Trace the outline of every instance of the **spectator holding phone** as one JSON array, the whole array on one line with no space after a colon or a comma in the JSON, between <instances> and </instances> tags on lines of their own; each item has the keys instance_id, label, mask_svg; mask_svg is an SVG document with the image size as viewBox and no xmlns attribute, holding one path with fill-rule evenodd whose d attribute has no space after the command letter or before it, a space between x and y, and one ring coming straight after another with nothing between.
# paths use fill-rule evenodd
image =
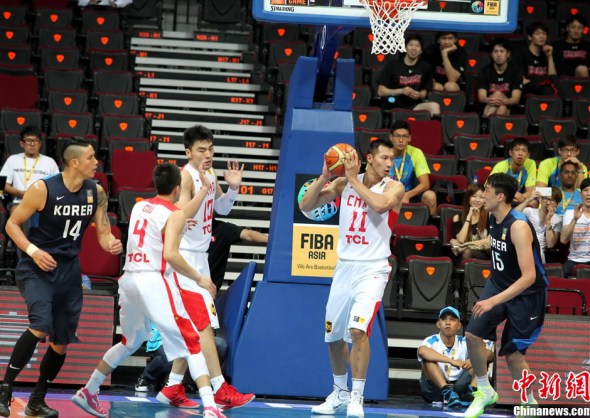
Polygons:
<instances>
[{"instance_id":1,"label":"spectator holding phone","mask_svg":"<svg viewBox=\"0 0 590 418\"><path fill-rule=\"evenodd\" d=\"M461 259L475 258L487 260L490 256L490 246L487 227L488 214L484 207L484 202L483 185L476 183L468 186L465 193L462 212L460 216L456 214L453 220L454 233L455 237L449 241L454 255L462 255Z\"/></svg>"}]
</instances>

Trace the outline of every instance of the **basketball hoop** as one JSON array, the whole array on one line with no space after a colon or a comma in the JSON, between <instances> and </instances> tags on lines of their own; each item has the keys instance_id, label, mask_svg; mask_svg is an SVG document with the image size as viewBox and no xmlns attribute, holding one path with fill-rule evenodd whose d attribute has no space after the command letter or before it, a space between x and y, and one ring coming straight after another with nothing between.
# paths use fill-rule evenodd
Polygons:
<instances>
[{"instance_id":1,"label":"basketball hoop","mask_svg":"<svg viewBox=\"0 0 590 418\"><path fill-rule=\"evenodd\" d=\"M425 4L425 0L360 0L360 2L369 12L371 28L374 37L372 45L372 54L393 54L397 52L406 52L404 34L416 10L421 6Z\"/></svg>"}]
</instances>

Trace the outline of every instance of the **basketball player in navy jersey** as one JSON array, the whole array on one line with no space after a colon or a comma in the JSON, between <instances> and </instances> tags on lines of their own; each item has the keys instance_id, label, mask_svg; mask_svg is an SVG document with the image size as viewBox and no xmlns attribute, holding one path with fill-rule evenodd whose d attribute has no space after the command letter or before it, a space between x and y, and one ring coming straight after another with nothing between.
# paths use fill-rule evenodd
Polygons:
<instances>
[{"instance_id":1,"label":"basketball player in navy jersey","mask_svg":"<svg viewBox=\"0 0 590 418\"><path fill-rule=\"evenodd\" d=\"M38 342L46 336L50 336L50 343L40 365L39 379L25 409L26 416L57 417L59 412L47 406L44 400L49 383L55 379L64 363L68 344L78 342L76 332L83 302L80 267L78 257L84 232L90 222L95 222L101 247L114 255L122 252L122 243L112 235L107 214L107 196L104 190L92 180L98 164L92 144L85 139L73 138L65 143L62 155L65 167L63 172L34 182L25 193L23 199L7 221L6 231L15 243L26 255L19 260L16 271L17 285L27 304L28 310L29 327L15 344L0 390L0 416L9 417L13 384L20 371L25 367L31 358ZM30 220L30 230L27 237L23 232L21 225Z\"/></svg>"},{"instance_id":2,"label":"basketball player in navy jersey","mask_svg":"<svg viewBox=\"0 0 590 418\"><path fill-rule=\"evenodd\" d=\"M476 375L478 391L474 393L474 400L465 413L465 417L477 417L483 414L485 407L498 401L498 395L491 386L488 379L485 347L483 339L496 340L496 327L506 319L499 356L506 356L506 361L513 379L517 380L522 378L523 370L530 370L525 358L526 350L539 336L543 325L546 297L547 278L541 261L540 248L533 227L527 219L525 215L511 208L511 203L519 186L516 179L506 173L498 173L490 176L487 181L484 194L486 202L484 207L490 214L489 226L492 260L492 274L473 309L473 314L466 330L469 357ZM530 388L527 404L537 404Z\"/></svg>"}]
</instances>

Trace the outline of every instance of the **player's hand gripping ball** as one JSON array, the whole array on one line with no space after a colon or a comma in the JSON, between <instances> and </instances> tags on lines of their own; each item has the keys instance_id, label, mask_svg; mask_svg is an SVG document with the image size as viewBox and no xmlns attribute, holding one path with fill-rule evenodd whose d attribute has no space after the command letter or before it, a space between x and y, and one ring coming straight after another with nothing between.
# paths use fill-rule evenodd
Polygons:
<instances>
[{"instance_id":1,"label":"player's hand gripping ball","mask_svg":"<svg viewBox=\"0 0 590 418\"><path fill-rule=\"evenodd\" d=\"M329 148L328 150L324 155L325 162L328 169L333 176L337 176L341 177L345 175L345 167L344 162L345 154L355 149L351 145L343 143L338 143Z\"/></svg>"}]
</instances>

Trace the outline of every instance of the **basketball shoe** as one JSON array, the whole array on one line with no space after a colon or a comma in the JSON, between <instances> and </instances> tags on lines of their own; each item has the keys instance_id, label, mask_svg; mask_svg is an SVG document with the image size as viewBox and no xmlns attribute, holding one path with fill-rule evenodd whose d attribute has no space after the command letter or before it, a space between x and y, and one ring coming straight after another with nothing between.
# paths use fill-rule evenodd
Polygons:
<instances>
[{"instance_id":1,"label":"basketball shoe","mask_svg":"<svg viewBox=\"0 0 590 418\"><path fill-rule=\"evenodd\" d=\"M91 395L85 387L77 391L75 395L71 399L72 402L88 413L94 416L101 418L106 418L108 414L106 410L101 407L98 398L98 391L95 395Z\"/></svg>"},{"instance_id":2,"label":"basketball shoe","mask_svg":"<svg viewBox=\"0 0 590 418\"><path fill-rule=\"evenodd\" d=\"M319 405L313 407L311 411L313 414L332 415L338 412L346 409L349 403L350 399L350 392L339 387L335 385L333 387L333 392L327 397L325 402Z\"/></svg>"},{"instance_id":3,"label":"basketball shoe","mask_svg":"<svg viewBox=\"0 0 590 418\"><path fill-rule=\"evenodd\" d=\"M194 409L199 407L199 403L191 400L186 397L185 389L182 384L178 384L164 387L155 398L160 402L175 407L186 409Z\"/></svg>"},{"instance_id":4,"label":"basketball shoe","mask_svg":"<svg viewBox=\"0 0 590 418\"><path fill-rule=\"evenodd\" d=\"M12 393L12 387L7 384L0 384L0 416L5 417L10 417L10 406L13 400Z\"/></svg>"},{"instance_id":5,"label":"basketball shoe","mask_svg":"<svg viewBox=\"0 0 590 418\"><path fill-rule=\"evenodd\" d=\"M254 394L242 394L238 392L236 388L226 382L224 382L214 396L214 400L219 409L223 411L244 406L256 398Z\"/></svg>"},{"instance_id":6,"label":"basketball shoe","mask_svg":"<svg viewBox=\"0 0 590 418\"><path fill-rule=\"evenodd\" d=\"M364 398L359 391L353 390L350 394L350 400L347 407L347 417L353 418L364 418L364 414L363 405Z\"/></svg>"},{"instance_id":7,"label":"basketball shoe","mask_svg":"<svg viewBox=\"0 0 590 418\"><path fill-rule=\"evenodd\" d=\"M36 417L55 418L59 417L59 412L46 404L44 398L45 395L33 392L30 397L24 411L26 416Z\"/></svg>"},{"instance_id":8,"label":"basketball shoe","mask_svg":"<svg viewBox=\"0 0 590 418\"><path fill-rule=\"evenodd\" d=\"M474 399L470 406L465 412L465 418L476 418L483 414L485 407L492 405L496 403L498 399L498 395L493 388L487 389L481 389L473 393Z\"/></svg>"},{"instance_id":9,"label":"basketball shoe","mask_svg":"<svg viewBox=\"0 0 590 418\"><path fill-rule=\"evenodd\" d=\"M218 408L212 407L205 407L203 411L203 418L227 418Z\"/></svg>"}]
</instances>

